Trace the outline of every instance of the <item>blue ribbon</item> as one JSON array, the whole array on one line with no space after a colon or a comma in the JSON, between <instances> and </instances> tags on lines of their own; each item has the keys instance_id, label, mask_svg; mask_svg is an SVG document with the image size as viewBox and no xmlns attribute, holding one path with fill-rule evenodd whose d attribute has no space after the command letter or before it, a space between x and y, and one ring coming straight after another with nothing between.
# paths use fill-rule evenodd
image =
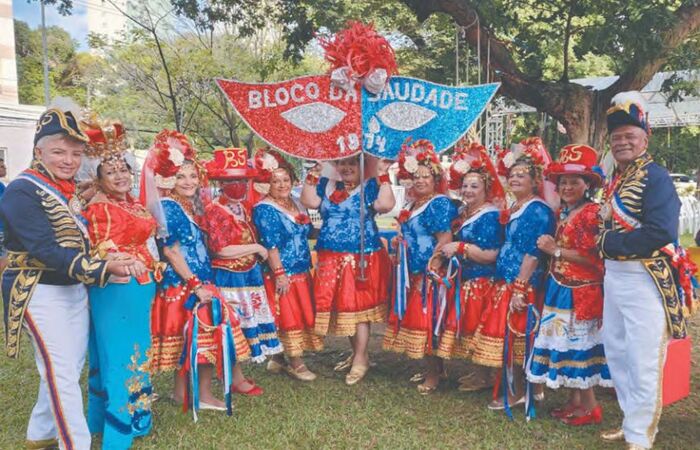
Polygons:
<instances>
[{"instance_id":1,"label":"blue ribbon","mask_svg":"<svg viewBox=\"0 0 700 450\"><path fill-rule=\"evenodd\" d=\"M508 356L510 352L510 340L509 338L510 332L510 331L507 325L504 340L504 350L503 359L502 376L503 394L504 410L507 416L510 420L514 419L508 400L508 392L513 390L511 388L512 376L512 368L508 362Z\"/></svg>"},{"instance_id":2,"label":"blue ribbon","mask_svg":"<svg viewBox=\"0 0 700 450\"><path fill-rule=\"evenodd\" d=\"M461 300L462 278L462 274L461 267L458 266L457 281L455 289L455 316L457 327L457 338L459 338L461 334L461 315L462 317L461 308Z\"/></svg>"},{"instance_id":3,"label":"blue ribbon","mask_svg":"<svg viewBox=\"0 0 700 450\"><path fill-rule=\"evenodd\" d=\"M526 421L536 418L533 383L527 380L527 373L531 365L532 361L534 342L534 334L537 330L537 313L533 304L528 305L526 322L525 345L525 351L523 367L526 377L526 398L525 407Z\"/></svg>"},{"instance_id":4,"label":"blue ribbon","mask_svg":"<svg viewBox=\"0 0 700 450\"><path fill-rule=\"evenodd\" d=\"M396 267L396 289L394 301L394 312L400 322L403 318L407 308L407 299L410 282L408 271L407 244L403 239L399 239L398 244L398 263Z\"/></svg>"},{"instance_id":5,"label":"blue ribbon","mask_svg":"<svg viewBox=\"0 0 700 450\"><path fill-rule=\"evenodd\" d=\"M190 320L193 320L192 325L190 348L189 355L190 353L190 380L192 405L194 420L197 421L197 412L199 408L199 390L198 367L197 361L198 353L198 325L197 314L199 306L193 310L193 314Z\"/></svg>"}]
</instances>

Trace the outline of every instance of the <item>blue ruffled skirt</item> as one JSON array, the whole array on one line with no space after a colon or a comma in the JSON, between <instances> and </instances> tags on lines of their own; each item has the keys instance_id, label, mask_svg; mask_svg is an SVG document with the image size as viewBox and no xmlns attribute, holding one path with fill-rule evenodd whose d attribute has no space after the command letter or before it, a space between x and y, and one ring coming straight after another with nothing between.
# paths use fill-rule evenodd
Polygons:
<instances>
[{"instance_id":1,"label":"blue ruffled skirt","mask_svg":"<svg viewBox=\"0 0 700 450\"><path fill-rule=\"evenodd\" d=\"M214 283L221 291L225 299L234 309L239 317L242 331L249 344L251 351L251 359L255 362L264 362L267 355L281 353L283 349L278 337L277 331L266 293L261 268L256 264L252 269L242 272L236 272L220 268L214 268Z\"/></svg>"},{"instance_id":2,"label":"blue ruffled skirt","mask_svg":"<svg viewBox=\"0 0 700 450\"><path fill-rule=\"evenodd\" d=\"M595 386L612 387L611 375L606 362L600 327L600 320L577 320L574 314L573 305L572 288L561 285L550 276L547 280L544 304L539 332L535 340L533 356L528 372L528 380L534 383L545 383L549 387L555 389L561 387L580 389L585 389Z\"/></svg>"}]
</instances>

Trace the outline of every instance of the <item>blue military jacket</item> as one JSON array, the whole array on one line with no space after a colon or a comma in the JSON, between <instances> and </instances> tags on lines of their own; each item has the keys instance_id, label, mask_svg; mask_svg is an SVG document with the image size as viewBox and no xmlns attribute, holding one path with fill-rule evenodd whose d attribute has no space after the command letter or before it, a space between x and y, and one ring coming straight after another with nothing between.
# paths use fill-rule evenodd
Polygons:
<instances>
[{"instance_id":1,"label":"blue military jacket","mask_svg":"<svg viewBox=\"0 0 700 450\"><path fill-rule=\"evenodd\" d=\"M37 170L31 169L25 171L9 184L0 202L0 217L5 227L5 242L8 253L8 264L2 275L1 283L4 312L7 354L11 357L18 357L21 330L25 311L37 284L64 285L83 283L103 286L106 282L106 261L94 258L90 255L89 240L86 228L79 210L71 206L71 202L61 191L48 172L40 166Z\"/></svg>"},{"instance_id":2,"label":"blue military jacket","mask_svg":"<svg viewBox=\"0 0 700 450\"><path fill-rule=\"evenodd\" d=\"M654 281L664 302L668 327L674 338L684 338L687 333L687 308L683 306L693 299L684 299L684 294L678 283L679 272L673 263L678 236L679 218L681 204L672 181L666 170L654 162L649 153L644 153L627 167L625 171L616 175L607 190L604 203L601 212L603 229L598 242L599 248L604 258L615 260L637 260L641 262Z\"/></svg>"}]
</instances>

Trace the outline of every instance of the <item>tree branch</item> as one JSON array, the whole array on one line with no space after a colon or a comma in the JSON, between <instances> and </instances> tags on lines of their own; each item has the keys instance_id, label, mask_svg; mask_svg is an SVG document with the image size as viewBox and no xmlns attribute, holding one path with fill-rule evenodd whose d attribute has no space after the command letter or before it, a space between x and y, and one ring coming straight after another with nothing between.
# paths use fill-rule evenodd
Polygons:
<instances>
[{"instance_id":1,"label":"tree branch","mask_svg":"<svg viewBox=\"0 0 700 450\"><path fill-rule=\"evenodd\" d=\"M617 81L604 90L606 95L611 98L618 92L640 89L664 66L670 56L672 51L680 45L696 31L700 28L700 3L696 1L688 1L675 12L675 20L670 28L660 33L661 44L652 53L640 53L636 55Z\"/></svg>"}]
</instances>

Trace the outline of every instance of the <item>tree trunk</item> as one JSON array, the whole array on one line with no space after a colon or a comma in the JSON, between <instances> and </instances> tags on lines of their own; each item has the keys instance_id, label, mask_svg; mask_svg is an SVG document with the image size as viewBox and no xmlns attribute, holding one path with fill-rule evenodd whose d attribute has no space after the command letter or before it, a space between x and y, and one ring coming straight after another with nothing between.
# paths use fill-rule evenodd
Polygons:
<instances>
[{"instance_id":1,"label":"tree trunk","mask_svg":"<svg viewBox=\"0 0 700 450\"><path fill-rule=\"evenodd\" d=\"M466 0L400 0L415 13L419 21L423 21L433 14L440 12L452 16L457 24L464 27L467 42L474 47L480 44L482 53L490 52L490 68L493 72L493 79L501 82L501 94L546 113L560 122L566 129L571 142L591 145L602 152L607 134L605 113L612 97L618 92L641 89L666 62L671 52L700 27L700 4L690 2L678 8L675 14L677 20L660 33L660 44L657 50L636 55L617 81L604 90L594 91L566 80L551 82L531 78L519 69L507 44L496 36L487 24L481 23L477 26L472 26L479 15L475 2Z\"/></svg>"}]
</instances>

